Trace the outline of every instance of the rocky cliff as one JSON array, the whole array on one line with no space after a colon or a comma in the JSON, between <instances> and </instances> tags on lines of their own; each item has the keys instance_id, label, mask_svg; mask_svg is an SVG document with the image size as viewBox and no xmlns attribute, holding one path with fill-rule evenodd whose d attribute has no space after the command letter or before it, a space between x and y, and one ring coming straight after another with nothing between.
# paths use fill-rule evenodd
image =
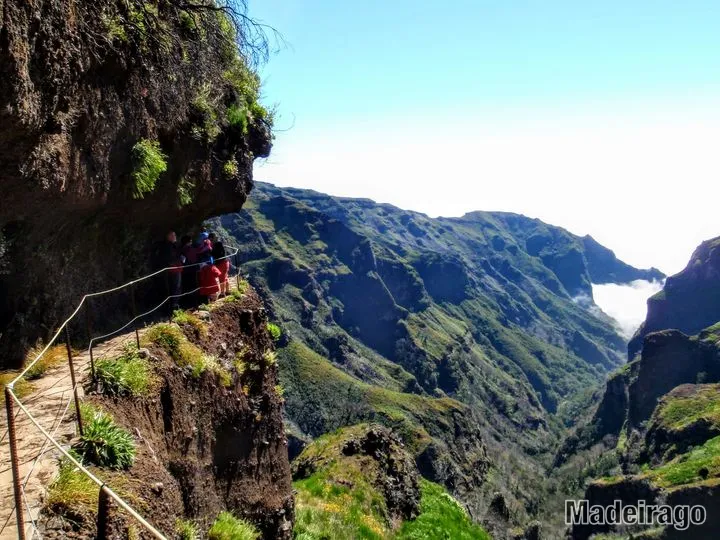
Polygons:
<instances>
[{"instance_id":1,"label":"rocky cliff","mask_svg":"<svg viewBox=\"0 0 720 540\"><path fill-rule=\"evenodd\" d=\"M0 181L4 193L0 213L0 340L5 364L18 364L25 349L47 335L84 293L120 283L148 271L150 243L163 237L168 228L196 224L206 217L239 210L252 186L251 171L254 157L267 155L270 148L269 114L258 104L258 79L250 67L253 56L262 53L262 45L240 4L212 4L173 1L105 0L90 3L73 0L26 2L7 0L0 5Z\"/></svg>"},{"instance_id":2,"label":"rocky cliff","mask_svg":"<svg viewBox=\"0 0 720 540\"><path fill-rule=\"evenodd\" d=\"M648 300L648 311L646 320L636 333L629 345L628 349L630 360L642 348L644 336L655 331L666 329L677 329L689 335L693 335L720 320L720 237L703 242L693 253L685 269L676 275L668 277L663 289Z\"/></svg>"}]
</instances>

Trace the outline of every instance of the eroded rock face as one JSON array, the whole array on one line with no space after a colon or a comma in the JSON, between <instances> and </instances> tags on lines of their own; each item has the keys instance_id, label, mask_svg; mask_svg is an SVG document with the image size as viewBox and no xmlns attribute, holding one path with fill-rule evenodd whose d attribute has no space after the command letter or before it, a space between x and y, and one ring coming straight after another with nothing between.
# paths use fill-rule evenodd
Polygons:
<instances>
[{"instance_id":1,"label":"eroded rock face","mask_svg":"<svg viewBox=\"0 0 720 540\"><path fill-rule=\"evenodd\" d=\"M632 359L642 347L644 336L655 331L666 329L677 329L689 335L695 334L720 320L720 236L702 243L695 251L685 269L681 272L668 278L663 290L649 299L647 319L634 336L628 347L629 357Z\"/></svg>"},{"instance_id":2,"label":"eroded rock face","mask_svg":"<svg viewBox=\"0 0 720 540\"><path fill-rule=\"evenodd\" d=\"M277 365L263 365L262 354L273 346L266 328L267 317L258 297L251 291L243 300L226 304L212 310L208 326L208 337L193 332L191 325L182 326L185 335L205 353L211 355L229 371L230 383L225 383L210 369L195 377L191 369L179 366L160 345L154 344L149 347L160 382L157 392L146 397L113 398L91 394L87 399L112 415L118 424L132 431L137 441L135 462L131 468L109 481L110 486L122 485L145 516L169 538L174 537L177 518L191 519L206 531L220 512L226 510L253 523L267 540L291 539L294 507L287 443L282 416L282 401L275 389L277 382ZM124 537L129 522L124 514L112 512L116 537ZM241 351L246 364L256 367L239 373L232 368L236 354ZM95 523L91 520L78 526L82 532L93 529ZM48 517L48 526L55 522Z\"/></svg>"},{"instance_id":3,"label":"eroded rock face","mask_svg":"<svg viewBox=\"0 0 720 540\"><path fill-rule=\"evenodd\" d=\"M238 90L222 76L228 65L209 26L204 42L183 27L181 13L171 2L157 6L158 29L145 20L145 34L122 25L142 3L107 0L88 2L43 0L36 2L4 2L0 26L0 182L3 192L0 220L0 346L5 352L2 362L17 365L28 345L49 333L85 293L116 285L148 271L150 243L163 237L168 228L181 228L210 216L235 211L241 208L252 186L252 161L270 151L270 130L261 122L251 121L246 133L227 124L224 110L238 99ZM167 157L167 169L158 179L154 190L139 201L133 198L131 149L140 139L156 140ZM196 103L207 85L217 124L209 128ZM181 207L177 189L182 179L191 186L192 202ZM234 159L237 165L232 175L223 172L223 164ZM112 312L112 306L104 306L100 314Z\"/></svg>"}]
</instances>

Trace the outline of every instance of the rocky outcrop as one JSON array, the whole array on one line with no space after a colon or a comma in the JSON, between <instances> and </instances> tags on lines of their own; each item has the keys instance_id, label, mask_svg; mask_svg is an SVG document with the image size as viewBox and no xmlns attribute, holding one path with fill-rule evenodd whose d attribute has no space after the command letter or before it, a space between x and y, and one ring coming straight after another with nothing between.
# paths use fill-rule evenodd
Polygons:
<instances>
[{"instance_id":1,"label":"rocky outcrop","mask_svg":"<svg viewBox=\"0 0 720 540\"><path fill-rule=\"evenodd\" d=\"M271 135L261 109L247 89L256 87L255 76L238 57L231 21L222 13L176 2L42 0L37 2L4 2L0 22L0 182L4 191L0 214L0 346L4 351L2 362L17 365L25 349L38 338L45 338L84 294L148 272L150 245L173 226L181 230L210 216L236 211L242 206L252 186L253 158L269 154ZM134 174L140 165L132 149L142 140L150 141L166 157L157 177L139 193ZM230 121L227 112L233 108L246 116ZM117 305L96 306L103 314L112 314Z\"/></svg>"},{"instance_id":2,"label":"rocky outcrop","mask_svg":"<svg viewBox=\"0 0 720 540\"><path fill-rule=\"evenodd\" d=\"M696 338L691 338L676 330L668 330L651 334L645 338L636 378L629 388L628 420L629 428L637 427L649 419L660 398L679 385L699 382L698 377L702 373L705 382L720 382L720 358L717 347L712 343L707 343Z\"/></svg>"},{"instance_id":3,"label":"rocky outcrop","mask_svg":"<svg viewBox=\"0 0 720 540\"><path fill-rule=\"evenodd\" d=\"M663 289L648 300L648 312L646 320L638 330L628 346L628 355L632 359L643 346L643 339L647 334L665 329L677 329L690 336L720 321L720 237L703 242L696 250L685 269L679 273L668 278Z\"/></svg>"},{"instance_id":4,"label":"rocky outcrop","mask_svg":"<svg viewBox=\"0 0 720 540\"><path fill-rule=\"evenodd\" d=\"M403 446L398 437L389 430L379 425L360 425L344 431L332 436L332 443L321 442L301 454L292 464L293 477L296 481L308 478L318 471L326 469L332 465L359 473L381 493L384 499L384 507L388 521L395 522L416 518L420 511L419 475L413 459ZM323 450L318 452L316 446L321 446Z\"/></svg>"}]
</instances>

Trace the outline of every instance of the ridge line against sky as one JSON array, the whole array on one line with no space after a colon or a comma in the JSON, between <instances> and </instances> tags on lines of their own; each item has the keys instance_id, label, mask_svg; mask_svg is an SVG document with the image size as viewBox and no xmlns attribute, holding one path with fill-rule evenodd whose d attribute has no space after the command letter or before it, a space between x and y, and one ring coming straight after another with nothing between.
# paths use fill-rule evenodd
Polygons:
<instances>
[{"instance_id":1,"label":"ridge line against sky","mask_svg":"<svg viewBox=\"0 0 720 540\"><path fill-rule=\"evenodd\" d=\"M720 37L713 25L720 15L720 7L708 1L626 3L610 0L599 5L561 1L551 3L526 0L517 3L450 1L441 6L401 0L390 3L371 0L360 6L310 0L269 0L250 4L250 13L279 29L290 45L274 55L263 69L265 103L279 102L279 130L271 158L255 165L256 178L279 185L314 189L332 195L362 197L431 215L457 216L475 210L516 212L563 227L578 235L589 234L634 267L657 267L670 275L682 269L699 242L720 234L720 219L712 193L720 175L720 55Z\"/></svg>"}]
</instances>

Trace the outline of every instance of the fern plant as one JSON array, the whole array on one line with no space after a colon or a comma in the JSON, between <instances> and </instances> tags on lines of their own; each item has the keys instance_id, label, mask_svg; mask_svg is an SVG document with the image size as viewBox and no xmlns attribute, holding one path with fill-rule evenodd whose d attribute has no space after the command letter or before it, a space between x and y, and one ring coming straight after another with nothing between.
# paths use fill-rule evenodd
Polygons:
<instances>
[{"instance_id":1,"label":"fern plant","mask_svg":"<svg viewBox=\"0 0 720 540\"><path fill-rule=\"evenodd\" d=\"M133 172L132 170L133 188L133 198L138 199L142 199L145 195L154 191L157 181L161 174L167 170L166 155L161 152L159 142L146 139L142 139L135 144L132 150Z\"/></svg>"}]
</instances>

